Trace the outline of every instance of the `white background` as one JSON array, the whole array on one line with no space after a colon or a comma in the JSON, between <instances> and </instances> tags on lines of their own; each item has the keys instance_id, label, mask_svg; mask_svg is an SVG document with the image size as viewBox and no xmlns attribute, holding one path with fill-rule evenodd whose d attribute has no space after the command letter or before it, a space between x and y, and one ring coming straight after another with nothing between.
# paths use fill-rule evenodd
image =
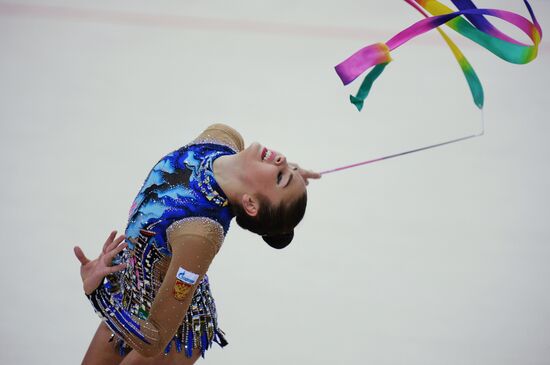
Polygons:
<instances>
[{"instance_id":1,"label":"white background","mask_svg":"<svg viewBox=\"0 0 550 365\"><path fill-rule=\"evenodd\" d=\"M388 39L421 16L402 1L349 0L320 2L311 0L243 1L36 1L0 2L0 211L3 248L0 269L0 364L79 364L99 321L83 294L72 247L79 243L90 256L97 254L110 229L124 230L127 211L150 168L160 157L196 137L209 123L224 122L240 131L248 143L257 140L309 168L323 170L478 132L481 123L460 70L444 43L435 32L412 41L393 53L394 60L377 82L361 114L346 99L357 90L358 83L343 88L332 68L362 46ZM550 364L549 226L549 121L550 49L543 41L538 59L525 66L510 65L450 31L479 74L486 91L486 135L464 142L325 176L310 185L308 211L290 248L275 252L256 237L233 226L210 272L221 327L228 333L229 347L212 349L202 364L473 364ZM540 0L531 1L543 27L550 23L550 3ZM498 1L498 7L528 15L521 1ZM479 6L496 6L494 1L479 1ZM503 28L525 40L515 29Z\"/></svg>"}]
</instances>

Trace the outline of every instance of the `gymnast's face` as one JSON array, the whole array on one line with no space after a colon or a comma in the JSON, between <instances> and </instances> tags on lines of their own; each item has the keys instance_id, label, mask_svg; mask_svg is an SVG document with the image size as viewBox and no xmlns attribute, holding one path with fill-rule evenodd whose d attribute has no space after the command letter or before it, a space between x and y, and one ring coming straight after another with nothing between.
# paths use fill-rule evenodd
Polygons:
<instances>
[{"instance_id":1,"label":"gymnast's face","mask_svg":"<svg viewBox=\"0 0 550 365\"><path fill-rule=\"evenodd\" d=\"M288 203L292 202L304 194L306 190L306 186L304 180L293 165L289 165L284 155L276 151L267 148L256 142L241 152L244 160L245 171L245 183L252 196L258 193L268 198L271 203L276 206L284 202Z\"/></svg>"}]
</instances>

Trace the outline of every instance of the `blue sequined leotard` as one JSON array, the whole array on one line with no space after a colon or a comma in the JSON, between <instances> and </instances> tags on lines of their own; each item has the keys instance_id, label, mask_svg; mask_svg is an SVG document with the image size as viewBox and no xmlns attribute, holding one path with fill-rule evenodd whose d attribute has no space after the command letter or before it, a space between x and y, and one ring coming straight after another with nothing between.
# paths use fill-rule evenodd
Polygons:
<instances>
[{"instance_id":1,"label":"blue sequined leotard","mask_svg":"<svg viewBox=\"0 0 550 365\"><path fill-rule=\"evenodd\" d=\"M129 247L132 248L133 242L139 235L139 230L144 229L154 231L155 235L150 239L161 254L169 255L166 240L166 230L173 222L186 217L208 217L220 223L226 234L233 216L228 205L227 199L215 180L212 167L213 161L219 156L236 153L231 147L212 143L204 143L187 146L171 153L159 161L150 173L132 205L129 221L126 231L126 235L129 239Z\"/></svg>"},{"instance_id":2,"label":"blue sequined leotard","mask_svg":"<svg viewBox=\"0 0 550 365\"><path fill-rule=\"evenodd\" d=\"M233 216L226 197L216 181L213 172L213 163L216 158L237 152L236 148L220 143L208 142L187 145L167 155L158 162L149 174L130 209L129 220L126 231L127 248L116 258L114 263L125 262L129 266L121 272L108 276L100 287L89 297L94 307L115 335L121 334L121 326L126 330L140 327L132 317L146 320L157 292L162 282L164 273L170 261L171 252L168 244L166 231L171 224L183 218L196 217L206 217L220 224L226 234ZM222 345L226 344L222 331L218 328L215 304L210 292L207 275L196 290L184 321L164 352L169 352L173 344L178 351L184 351L190 357L194 348L199 348L203 352L215 341ZM118 349L123 353L127 346L118 335Z\"/></svg>"}]
</instances>

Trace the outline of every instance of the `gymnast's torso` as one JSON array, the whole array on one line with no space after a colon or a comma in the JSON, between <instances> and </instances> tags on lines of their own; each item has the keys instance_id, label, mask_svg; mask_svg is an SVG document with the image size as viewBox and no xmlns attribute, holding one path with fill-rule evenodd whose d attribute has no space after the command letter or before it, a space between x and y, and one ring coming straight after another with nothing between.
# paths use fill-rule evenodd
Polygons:
<instances>
[{"instance_id":1,"label":"gymnast's torso","mask_svg":"<svg viewBox=\"0 0 550 365\"><path fill-rule=\"evenodd\" d=\"M152 169L131 206L128 223L125 234L128 247L114 259L115 263L127 263L126 269L118 273L108 276L103 284L111 296L110 301L123 308L130 314L142 320L148 319L152 304L162 283L171 258L171 249L168 238L170 230L182 230L190 234L203 236L216 244L218 251L228 230L233 215L227 198L215 180L213 169L213 161L222 155L235 154L244 148L242 138L233 128L218 124L210 127L191 143L163 157ZM169 351L173 344L179 353L183 347L186 353L190 354L193 348L207 349L213 341L224 342L223 333L218 329L214 302L209 289L208 277L204 276L196 290L184 321L165 351ZM119 351L124 352L128 345L119 339ZM116 327L117 323L112 323L111 328Z\"/></svg>"}]
</instances>

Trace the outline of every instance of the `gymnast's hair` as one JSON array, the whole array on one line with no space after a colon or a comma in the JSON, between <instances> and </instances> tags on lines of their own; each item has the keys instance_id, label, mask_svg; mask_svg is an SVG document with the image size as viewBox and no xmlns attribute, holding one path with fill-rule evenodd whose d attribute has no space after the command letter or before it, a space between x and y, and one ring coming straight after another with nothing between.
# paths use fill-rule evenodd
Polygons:
<instances>
[{"instance_id":1,"label":"gymnast's hair","mask_svg":"<svg viewBox=\"0 0 550 365\"><path fill-rule=\"evenodd\" d=\"M301 221L305 213L307 202L307 191L300 197L289 203L283 202L277 206L272 205L265 196L259 194L255 197L259 200L259 207L258 214L253 217L247 214L241 204L236 204L232 206L233 213L239 226L257 234L261 235L265 242L275 248L282 248L289 244L292 240L294 227Z\"/></svg>"}]
</instances>

